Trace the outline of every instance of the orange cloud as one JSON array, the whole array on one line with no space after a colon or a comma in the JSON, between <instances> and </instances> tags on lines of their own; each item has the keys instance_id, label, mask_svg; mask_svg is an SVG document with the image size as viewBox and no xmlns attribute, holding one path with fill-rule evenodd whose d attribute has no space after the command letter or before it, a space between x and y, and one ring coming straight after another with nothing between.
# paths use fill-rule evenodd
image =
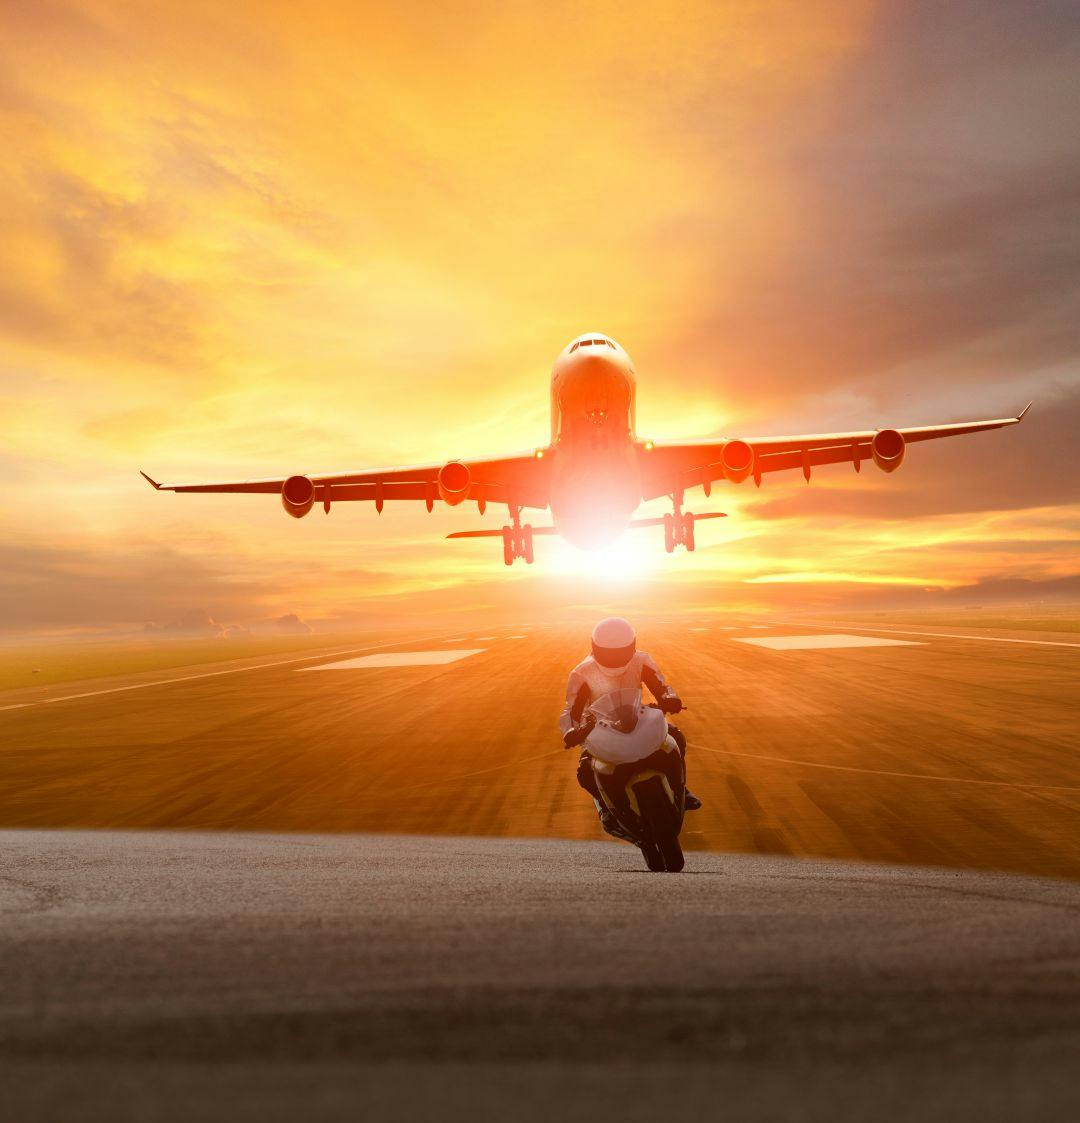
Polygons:
<instances>
[{"instance_id":1,"label":"orange cloud","mask_svg":"<svg viewBox=\"0 0 1080 1123\"><path fill-rule=\"evenodd\" d=\"M0 279L0 392L7 477L16 481L0 530L52 558L86 555L140 583L123 559L169 549L216 589L203 606L256 613L295 611L295 574L319 574L303 612L335 614L373 599L489 582L498 561L489 544L443 542L473 512L341 511L291 524L272 501L154 496L134 473L141 465L173 477L242 476L500 452L545 440L548 364L565 339L594 324L620 338L639 362L641 427L661 438L742 426L761 431L919 421L1017 403L1034 388L1067 410L1061 302L1077 285L1076 269L1047 246L1068 226L1074 201L1062 171L1076 155L1075 139L1052 138L1043 154L1014 126L1004 163L982 128L968 156L1006 170L966 183L946 123L978 61L960 57L914 100L905 61L927 28L859 0L807 5L740 0L662 10L653 4L462 5L262 4L257 12L210 3L58 2L8 5L0 48L0 122L8 139L0 183L0 232L9 265ZM897 480L799 490L785 484L713 496L734 517L708 529L696 558L638 557L636 545L610 561L642 581L758 582L780 573L910 584L933 572L956 584L980 576L963 541L995 541L980 524L935 538L934 513L970 511L963 482L984 461L1019 468L992 436L946 458L951 482L900 484L921 557L867 541L866 519ZM535 572L506 581L594 580L596 562L542 551ZM1048 542L1075 526L1076 495L1055 484ZM1034 21L990 30L1005 52L1048 30ZM1062 559L1052 547L1024 558L1030 575L1058 573ZM1049 65L1038 88L1047 105L1068 79ZM1010 506L1046 508L1047 500L1015 486ZM109 610L122 621L139 606L120 595ZM1016 230L1000 273L995 238ZM990 570L1012 572L1016 563L990 550Z\"/></svg>"}]
</instances>

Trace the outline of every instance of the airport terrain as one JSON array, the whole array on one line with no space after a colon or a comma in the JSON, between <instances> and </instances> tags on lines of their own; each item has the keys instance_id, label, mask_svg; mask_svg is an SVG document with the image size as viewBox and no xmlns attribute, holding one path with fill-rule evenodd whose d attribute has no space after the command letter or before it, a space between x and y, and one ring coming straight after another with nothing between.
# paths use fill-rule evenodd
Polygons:
<instances>
[{"instance_id":1,"label":"airport terrain","mask_svg":"<svg viewBox=\"0 0 1080 1123\"><path fill-rule=\"evenodd\" d=\"M691 783L706 805L686 820L687 872L652 876L632 847L605 841L554 730L566 673L585 651L582 627L431 628L248 657L7 690L0 700L0 1114L22 1120L551 1119L707 1117L855 1120L1062 1119L1080 1111L1080 773L1076 760L1080 643L1075 632L977 629L900 619L801 623L748 618L710 624L644 622L641 639L685 697Z\"/></svg>"},{"instance_id":2,"label":"airport terrain","mask_svg":"<svg viewBox=\"0 0 1080 1123\"><path fill-rule=\"evenodd\" d=\"M480 838L232 833L0 831L6 871L0 886L0 1114L11 1120L492 1120L714 1118L749 1120L1063 1120L1080 1110L1076 1060L1080 1045L1080 891L1075 883L1004 875L708 853L695 854L684 875L650 875L630 848L616 844Z\"/></svg>"},{"instance_id":3,"label":"airport terrain","mask_svg":"<svg viewBox=\"0 0 1080 1123\"><path fill-rule=\"evenodd\" d=\"M0 827L113 827L374 832L600 839L594 811L574 781L574 754L562 750L555 726L568 670L588 651L584 626L436 629L328 643L321 655L304 651L0 693ZM1007 870L1064 877L1080 876L1080 766L1077 751L1080 639L1068 632L983 631L880 620L871 626L735 620L707 625L645 623L642 638L689 706L678 719L689 740L689 782L707 805L687 821L686 848Z\"/></svg>"}]
</instances>

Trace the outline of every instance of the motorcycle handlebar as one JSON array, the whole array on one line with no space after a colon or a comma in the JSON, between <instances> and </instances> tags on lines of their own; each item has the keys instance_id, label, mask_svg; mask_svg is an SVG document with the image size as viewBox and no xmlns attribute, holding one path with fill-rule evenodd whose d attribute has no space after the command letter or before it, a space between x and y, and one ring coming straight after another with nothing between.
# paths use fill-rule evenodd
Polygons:
<instances>
[{"instance_id":1,"label":"motorcycle handlebar","mask_svg":"<svg viewBox=\"0 0 1080 1123\"><path fill-rule=\"evenodd\" d=\"M662 702L652 702L646 704L647 708L654 708L660 710L666 714L674 712L681 712L687 710L689 707L681 701L679 710L675 711L668 710Z\"/></svg>"}]
</instances>

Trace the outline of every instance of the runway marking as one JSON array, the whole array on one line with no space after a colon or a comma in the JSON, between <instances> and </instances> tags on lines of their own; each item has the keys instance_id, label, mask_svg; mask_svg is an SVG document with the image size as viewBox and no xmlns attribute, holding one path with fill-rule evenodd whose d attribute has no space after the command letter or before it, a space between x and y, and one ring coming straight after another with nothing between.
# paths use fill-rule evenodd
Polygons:
<instances>
[{"instance_id":1,"label":"runway marking","mask_svg":"<svg viewBox=\"0 0 1080 1123\"><path fill-rule=\"evenodd\" d=\"M778 636L762 638L735 637L737 642L777 650L799 650L894 646L907 646L922 645L917 641L888 639L844 634L827 634L823 635L804 635Z\"/></svg>"},{"instance_id":2,"label":"runway marking","mask_svg":"<svg viewBox=\"0 0 1080 1123\"><path fill-rule=\"evenodd\" d=\"M498 637L492 636L480 636L478 637L473 637L475 642L482 642L493 641Z\"/></svg>"},{"instance_id":3,"label":"runway marking","mask_svg":"<svg viewBox=\"0 0 1080 1123\"><path fill-rule=\"evenodd\" d=\"M423 666L448 664L482 652L486 649L453 649L451 650L431 650L372 654L337 662L319 664L314 666L298 668L300 672L415 666Z\"/></svg>"},{"instance_id":4,"label":"runway marking","mask_svg":"<svg viewBox=\"0 0 1080 1123\"><path fill-rule=\"evenodd\" d=\"M911 779L927 780L939 782L1024 789L1080 792L1080 787L1074 786L975 779L920 773L914 773L814 762L761 754L746 753L712 748L690 743L687 748L716 754L819 769Z\"/></svg>"},{"instance_id":5,"label":"runway marking","mask_svg":"<svg viewBox=\"0 0 1080 1123\"><path fill-rule=\"evenodd\" d=\"M693 627L688 630L694 632L707 632L710 630L705 627Z\"/></svg>"},{"instance_id":6,"label":"runway marking","mask_svg":"<svg viewBox=\"0 0 1080 1123\"><path fill-rule=\"evenodd\" d=\"M524 640L529 637L525 635L510 635L503 638L510 640Z\"/></svg>"},{"instance_id":7,"label":"runway marking","mask_svg":"<svg viewBox=\"0 0 1080 1123\"><path fill-rule=\"evenodd\" d=\"M401 641L393 641L380 645L374 645L337 652L310 655L267 663L174 677L163 680L130 684L74 694L0 706L0 712L49 704L53 704L109 694L227 675L265 669L362 652L375 651L399 645ZM437 641L440 637L430 637L424 642Z\"/></svg>"},{"instance_id":8,"label":"runway marking","mask_svg":"<svg viewBox=\"0 0 1080 1123\"><path fill-rule=\"evenodd\" d=\"M1011 643L1017 644L1055 646L1073 648L1080 648L1080 642L1051 641L991 636L982 636L873 627L851 622L838 622L841 626L854 627L862 631L879 632L893 634L922 636L936 638L952 638L964 640ZM792 621L784 623L788 626L794 626L811 628L834 627L838 624L818 625Z\"/></svg>"}]
</instances>

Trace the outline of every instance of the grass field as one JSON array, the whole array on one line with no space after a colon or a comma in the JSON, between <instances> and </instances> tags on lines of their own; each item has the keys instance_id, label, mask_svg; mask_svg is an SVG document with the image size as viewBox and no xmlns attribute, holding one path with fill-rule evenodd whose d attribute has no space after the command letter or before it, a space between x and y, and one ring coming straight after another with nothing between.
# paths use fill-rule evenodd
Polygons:
<instances>
[{"instance_id":1,"label":"grass field","mask_svg":"<svg viewBox=\"0 0 1080 1123\"><path fill-rule=\"evenodd\" d=\"M158 635L103 639L0 639L0 691L47 686L71 682L296 652L317 651L369 642L374 631L355 630L299 636L171 637ZM821 617L822 623L841 619L867 626L991 629L1038 633L1080 633L1080 605L998 607L988 611L972 608L953 611L862 612L840 611ZM433 627L433 631L490 627L481 621L447 620ZM386 625L378 629L379 636L386 639ZM415 635L415 623L405 631ZM806 615L808 622L818 617Z\"/></svg>"},{"instance_id":2,"label":"grass field","mask_svg":"<svg viewBox=\"0 0 1080 1123\"><path fill-rule=\"evenodd\" d=\"M325 650L339 643L363 642L363 636L308 635L226 638L137 638L117 640L33 642L27 641L0 646L0 690L48 686L73 681L208 664L229 660L251 658L282 653Z\"/></svg>"}]
</instances>

